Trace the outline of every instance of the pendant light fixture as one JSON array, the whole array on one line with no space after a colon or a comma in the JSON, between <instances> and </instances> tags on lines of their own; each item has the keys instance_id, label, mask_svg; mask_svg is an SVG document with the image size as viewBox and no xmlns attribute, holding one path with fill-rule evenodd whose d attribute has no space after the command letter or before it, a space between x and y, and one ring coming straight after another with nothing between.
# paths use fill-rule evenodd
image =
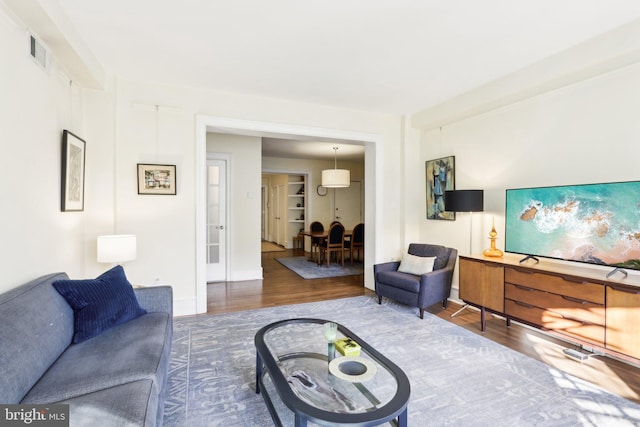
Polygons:
<instances>
[{"instance_id":1,"label":"pendant light fixture","mask_svg":"<svg viewBox=\"0 0 640 427\"><path fill-rule=\"evenodd\" d=\"M338 147L333 147L334 153L334 169L327 169L322 171L322 186L329 188L345 188L350 186L350 171L345 169L337 169L337 153Z\"/></svg>"}]
</instances>

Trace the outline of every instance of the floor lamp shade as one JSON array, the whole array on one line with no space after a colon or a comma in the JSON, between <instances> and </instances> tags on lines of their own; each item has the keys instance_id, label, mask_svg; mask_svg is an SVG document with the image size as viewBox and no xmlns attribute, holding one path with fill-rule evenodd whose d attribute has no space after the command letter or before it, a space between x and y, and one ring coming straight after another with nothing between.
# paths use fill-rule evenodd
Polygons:
<instances>
[{"instance_id":1,"label":"floor lamp shade","mask_svg":"<svg viewBox=\"0 0 640 427\"><path fill-rule=\"evenodd\" d=\"M135 235L106 235L97 237L97 261L101 263L120 263L135 260L137 252L136 237Z\"/></svg>"},{"instance_id":2,"label":"floor lamp shade","mask_svg":"<svg viewBox=\"0 0 640 427\"><path fill-rule=\"evenodd\" d=\"M350 186L350 171L343 169L328 169L322 171L322 186L329 188L344 188Z\"/></svg>"},{"instance_id":3,"label":"floor lamp shade","mask_svg":"<svg viewBox=\"0 0 640 427\"><path fill-rule=\"evenodd\" d=\"M454 212L483 212L483 190L451 190L449 191L445 191L445 211Z\"/></svg>"},{"instance_id":4,"label":"floor lamp shade","mask_svg":"<svg viewBox=\"0 0 640 427\"><path fill-rule=\"evenodd\" d=\"M445 211L454 212L469 212L469 254L472 254L473 250L472 244L473 232L473 223L472 216L473 212L483 212L483 190L450 190L445 192ZM469 305L465 304L461 308L451 315L451 317L455 317L457 315Z\"/></svg>"}]
</instances>

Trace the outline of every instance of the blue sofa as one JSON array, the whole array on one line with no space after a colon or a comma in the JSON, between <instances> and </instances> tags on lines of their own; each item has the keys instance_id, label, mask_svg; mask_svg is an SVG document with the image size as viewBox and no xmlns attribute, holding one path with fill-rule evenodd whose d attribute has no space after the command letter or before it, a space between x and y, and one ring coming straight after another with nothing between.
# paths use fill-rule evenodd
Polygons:
<instances>
[{"instance_id":1,"label":"blue sofa","mask_svg":"<svg viewBox=\"0 0 640 427\"><path fill-rule=\"evenodd\" d=\"M164 402L168 387L167 383L173 327L172 289L166 286L133 289L135 297L146 313L126 322L110 328L87 340L74 344L74 310L53 286L53 281L69 279L65 273L54 273L31 281L0 295L0 402L7 404L69 404L70 426L162 426Z\"/></svg>"},{"instance_id":2,"label":"blue sofa","mask_svg":"<svg viewBox=\"0 0 640 427\"><path fill-rule=\"evenodd\" d=\"M424 309L440 301L445 309L451 292L452 280L458 253L456 249L437 245L418 243L411 243L408 248L407 253L418 257L436 257L433 266L433 271L419 275L398 271L401 261L395 261L374 265L375 291L378 297L379 304L381 304L383 296L397 301L401 303L419 308L419 317L423 319Z\"/></svg>"}]
</instances>

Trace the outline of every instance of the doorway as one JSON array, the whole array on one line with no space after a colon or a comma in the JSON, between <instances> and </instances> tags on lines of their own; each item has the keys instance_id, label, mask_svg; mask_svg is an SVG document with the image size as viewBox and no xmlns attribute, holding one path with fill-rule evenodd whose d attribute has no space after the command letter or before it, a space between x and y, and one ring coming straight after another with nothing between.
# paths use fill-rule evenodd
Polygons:
<instances>
[{"instance_id":1,"label":"doorway","mask_svg":"<svg viewBox=\"0 0 640 427\"><path fill-rule=\"evenodd\" d=\"M206 244L205 240L206 224L206 152L208 132L265 137L275 137L284 135L303 141L320 140L324 141L339 140L347 141L351 144L356 143L365 146L365 216L365 222L372 225L365 230L365 286L373 289L373 279L371 267L376 255L376 232L383 226L377 223L376 212L382 209L382 200L376 197L376 186L382 187L382 170L383 156L380 148L383 141L382 135L364 133L335 129L310 127L287 124L197 115L196 120L196 228L195 232L196 250L196 276L195 313L206 313L207 305L206 264ZM260 243L258 238L242 255L260 260ZM228 240L234 237L230 235L226 236Z\"/></svg>"}]
</instances>

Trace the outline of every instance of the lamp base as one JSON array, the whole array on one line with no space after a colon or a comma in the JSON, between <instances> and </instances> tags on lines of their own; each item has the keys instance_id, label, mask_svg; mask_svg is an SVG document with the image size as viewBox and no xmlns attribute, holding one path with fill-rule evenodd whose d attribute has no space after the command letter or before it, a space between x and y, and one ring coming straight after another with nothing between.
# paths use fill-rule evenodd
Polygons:
<instances>
[{"instance_id":1,"label":"lamp base","mask_svg":"<svg viewBox=\"0 0 640 427\"><path fill-rule=\"evenodd\" d=\"M499 249L495 248L491 248L483 251L483 255L485 256L492 257L501 257L503 256L503 252Z\"/></svg>"},{"instance_id":2,"label":"lamp base","mask_svg":"<svg viewBox=\"0 0 640 427\"><path fill-rule=\"evenodd\" d=\"M497 233L495 229L494 221L492 219L492 228L489 234L490 244L490 248L483 251L483 255L489 257L503 257L503 252L499 249L497 249L496 245Z\"/></svg>"}]
</instances>

